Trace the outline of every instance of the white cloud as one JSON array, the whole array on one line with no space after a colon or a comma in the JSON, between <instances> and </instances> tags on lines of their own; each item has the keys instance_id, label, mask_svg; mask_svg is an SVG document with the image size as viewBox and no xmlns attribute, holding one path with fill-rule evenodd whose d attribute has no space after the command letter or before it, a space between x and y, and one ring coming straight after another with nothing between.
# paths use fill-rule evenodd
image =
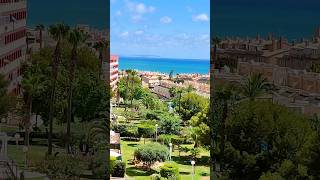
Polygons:
<instances>
[{"instance_id":1,"label":"white cloud","mask_svg":"<svg viewBox=\"0 0 320 180\"><path fill-rule=\"evenodd\" d=\"M119 35L122 37L127 37L129 34L129 32L127 31L125 31Z\"/></svg>"},{"instance_id":2,"label":"white cloud","mask_svg":"<svg viewBox=\"0 0 320 180\"><path fill-rule=\"evenodd\" d=\"M155 11L155 7L151 6L148 6L143 3L135 3L127 0L126 3L127 6L129 10L135 13L140 14L151 13Z\"/></svg>"},{"instance_id":3,"label":"white cloud","mask_svg":"<svg viewBox=\"0 0 320 180\"><path fill-rule=\"evenodd\" d=\"M209 21L209 18L207 14L203 13L198 15L193 16L193 21L197 21L195 22L200 21Z\"/></svg>"},{"instance_id":4,"label":"white cloud","mask_svg":"<svg viewBox=\"0 0 320 180\"><path fill-rule=\"evenodd\" d=\"M172 22L172 18L168 17L169 16L165 16L161 18L160 21L162 23L167 24Z\"/></svg>"},{"instance_id":5,"label":"white cloud","mask_svg":"<svg viewBox=\"0 0 320 180\"><path fill-rule=\"evenodd\" d=\"M119 9L116 13L117 16L121 16L122 14L122 13Z\"/></svg>"},{"instance_id":6,"label":"white cloud","mask_svg":"<svg viewBox=\"0 0 320 180\"><path fill-rule=\"evenodd\" d=\"M142 16L140 15L133 15L131 18L133 22L139 22L142 18Z\"/></svg>"},{"instance_id":7,"label":"white cloud","mask_svg":"<svg viewBox=\"0 0 320 180\"><path fill-rule=\"evenodd\" d=\"M139 30L135 31L136 36L137 35L140 35L144 33L144 31L142 30Z\"/></svg>"}]
</instances>

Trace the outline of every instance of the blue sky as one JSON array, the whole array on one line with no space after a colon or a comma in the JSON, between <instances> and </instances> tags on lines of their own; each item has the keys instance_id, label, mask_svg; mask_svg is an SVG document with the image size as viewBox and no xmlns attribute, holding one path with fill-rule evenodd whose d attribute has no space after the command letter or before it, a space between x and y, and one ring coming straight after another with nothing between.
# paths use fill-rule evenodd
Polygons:
<instances>
[{"instance_id":1,"label":"blue sky","mask_svg":"<svg viewBox=\"0 0 320 180\"><path fill-rule=\"evenodd\" d=\"M123 56L155 56L169 58L176 58L209 59L210 55L209 47L210 45L210 0L111 0L110 14L111 26L110 32L111 40L111 53Z\"/></svg>"}]
</instances>

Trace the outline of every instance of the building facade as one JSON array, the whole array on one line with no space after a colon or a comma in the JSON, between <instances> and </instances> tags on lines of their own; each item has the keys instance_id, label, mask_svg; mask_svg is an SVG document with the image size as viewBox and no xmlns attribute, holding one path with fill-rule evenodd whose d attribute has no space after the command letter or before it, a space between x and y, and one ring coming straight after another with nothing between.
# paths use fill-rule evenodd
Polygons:
<instances>
[{"instance_id":1,"label":"building facade","mask_svg":"<svg viewBox=\"0 0 320 180\"><path fill-rule=\"evenodd\" d=\"M26 53L26 29L27 7L27 0L0 0L0 71L10 83L8 88L8 92L17 95L21 93L21 62L25 61Z\"/></svg>"},{"instance_id":2,"label":"building facade","mask_svg":"<svg viewBox=\"0 0 320 180\"><path fill-rule=\"evenodd\" d=\"M117 87L117 83L119 79L119 56L113 55L111 55L110 58L110 85L113 91L115 91Z\"/></svg>"}]
</instances>

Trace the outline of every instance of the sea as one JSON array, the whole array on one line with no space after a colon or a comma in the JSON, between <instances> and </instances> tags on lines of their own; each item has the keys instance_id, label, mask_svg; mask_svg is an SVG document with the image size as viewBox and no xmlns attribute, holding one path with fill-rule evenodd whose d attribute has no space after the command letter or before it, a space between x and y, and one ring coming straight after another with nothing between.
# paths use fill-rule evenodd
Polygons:
<instances>
[{"instance_id":1,"label":"sea","mask_svg":"<svg viewBox=\"0 0 320 180\"><path fill-rule=\"evenodd\" d=\"M172 70L174 74L192 73L203 74L208 74L209 72L210 65L210 61L205 59L180 59L166 58L144 57L126 57L120 56L119 59L119 68L120 70L131 69L143 71L148 71L159 72L169 74Z\"/></svg>"}]
</instances>

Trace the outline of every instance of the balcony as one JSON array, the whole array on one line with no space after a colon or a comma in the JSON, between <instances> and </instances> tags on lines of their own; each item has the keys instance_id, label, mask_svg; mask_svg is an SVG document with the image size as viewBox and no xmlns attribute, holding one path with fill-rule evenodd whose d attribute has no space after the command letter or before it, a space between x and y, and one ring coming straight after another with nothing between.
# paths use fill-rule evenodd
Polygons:
<instances>
[{"instance_id":1,"label":"balcony","mask_svg":"<svg viewBox=\"0 0 320 180\"><path fill-rule=\"evenodd\" d=\"M18 67L22 65L20 64L25 60L25 56L23 56L13 61L6 65L2 68L0 69L0 73L5 74L7 74Z\"/></svg>"},{"instance_id":2,"label":"balcony","mask_svg":"<svg viewBox=\"0 0 320 180\"><path fill-rule=\"evenodd\" d=\"M1 39L0 44L0 54L5 54L13 50L23 46L26 46L26 38L24 37L22 38L17 40L13 42L6 45L4 43L4 39Z\"/></svg>"},{"instance_id":3,"label":"balcony","mask_svg":"<svg viewBox=\"0 0 320 180\"><path fill-rule=\"evenodd\" d=\"M26 27L26 19L22 19L24 20L19 20L14 23L12 22L10 22L6 24L0 25L0 34L12 32L22 28Z\"/></svg>"},{"instance_id":4,"label":"balcony","mask_svg":"<svg viewBox=\"0 0 320 180\"><path fill-rule=\"evenodd\" d=\"M7 12L16 10L26 8L27 6L27 1L25 0L22 1L9 3L0 4L0 12Z\"/></svg>"}]
</instances>

